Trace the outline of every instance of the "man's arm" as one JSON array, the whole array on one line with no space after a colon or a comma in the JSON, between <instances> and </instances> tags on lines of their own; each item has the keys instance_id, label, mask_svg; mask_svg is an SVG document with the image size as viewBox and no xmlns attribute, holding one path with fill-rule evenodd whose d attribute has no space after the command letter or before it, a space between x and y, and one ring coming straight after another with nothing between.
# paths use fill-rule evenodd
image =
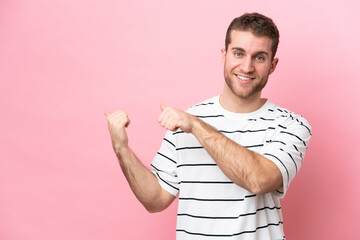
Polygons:
<instances>
[{"instance_id":1,"label":"man's arm","mask_svg":"<svg viewBox=\"0 0 360 240\"><path fill-rule=\"evenodd\" d=\"M161 108L163 112L161 114L158 121L163 127L174 132L179 128L185 132L193 134L207 151L227 177L240 186L256 194L271 192L282 187L282 176L278 167L271 161L259 154L245 148L231 140L215 129L198 118L182 111L162 105Z\"/></svg>"},{"instance_id":2,"label":"man's arm","mask_svg":"<svg viewBox=\"0 0 360 240\"><path fill-rule=\"evenodd\" d=\"M174 196L163 189L160 185L155 175L140 162L128 145L128 138L125 129L129 124L130 122L126 112L120 110L113 113L106 112L105 115L107 116L108 126L111 137L113 148L118 158L122 170L132 190L137 198L149 212L158 212L163 210L169 206L175 198Z\"/></svg>"}]
</instances>

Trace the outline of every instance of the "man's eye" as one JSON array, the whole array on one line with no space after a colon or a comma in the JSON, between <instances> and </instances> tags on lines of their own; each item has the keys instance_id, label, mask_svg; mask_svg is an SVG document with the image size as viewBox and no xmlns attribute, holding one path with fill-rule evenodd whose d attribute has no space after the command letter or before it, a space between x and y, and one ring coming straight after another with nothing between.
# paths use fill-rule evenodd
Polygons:
<instances>
[{"instance_id":1,"label":"man's eye","mask_svg":"<svg viewBox=\"0 0 360 240\"><path fill-rule=\"evenodd\" d=\"M265 60L265 58L261 56L257 56L256 59L256 60L261 61Z\"/></svg>"},{"instance_id":2,"label":"man's eye","mask_svg":"<svg viewBox=\"0 0 360 240\"><path fill-rule=\"evenodd\" d=\"M235 56L240 57L243 55L243 54L239 52L235 52Z\"/></svg>"}]
</instances>

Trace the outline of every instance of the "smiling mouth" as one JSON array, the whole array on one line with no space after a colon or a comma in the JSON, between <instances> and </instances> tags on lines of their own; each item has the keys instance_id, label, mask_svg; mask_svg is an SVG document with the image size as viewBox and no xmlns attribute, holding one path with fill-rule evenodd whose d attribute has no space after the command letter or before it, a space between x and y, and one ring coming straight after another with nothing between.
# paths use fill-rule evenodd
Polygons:
<instances>
[{"instance_id":1,"label":"smiling mouth","mask_svg":"<svg viewBox=\"0 0 360 240\"><path fill-rule=\"evenodd\" d=\"M254 77L244 76L236 74L234 75L240 80L242 81L240 82L248 82L256 78Z\"/></svg>"}]
</instances>

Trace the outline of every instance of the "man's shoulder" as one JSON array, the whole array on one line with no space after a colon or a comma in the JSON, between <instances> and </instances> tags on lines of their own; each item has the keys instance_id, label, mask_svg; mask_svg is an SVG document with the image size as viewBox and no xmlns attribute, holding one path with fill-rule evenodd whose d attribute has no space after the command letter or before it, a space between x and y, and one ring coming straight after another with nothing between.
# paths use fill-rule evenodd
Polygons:
<instances>
[{"instance_id":1,"label":"man's shoulder","mask_svg":"<svg viewBox=\"0 0 360 240\"><path fill-rule=\"evenodd\" d=\"M187 112L194 115L204 113L208 113L212 111L215 111L214 108L218 100L218 96L214 96L216 97L212 97L196 104L187 109Z\"/></svg>"},{"instance_id":2,"label":"man's shoulder","mask_svg":"<svg viewBox=\"0 0 360 240\"><path fill-rule=\"evenodd\" d=\"M284 127L289 126L294 126L300 125L306 128L310 131L311 131L311 126L305 117L287 108L282 107L272 102L268 101L269 102L268 106L268 114L274 118L272 119L278 119Z\"/></svg>"},{"instance_id":3,"label":"man's shoulder","mask_svg":"<svg viewBox=\"0 0 360 240\"><path fill-rule=\"evenodd\" d=\"M219 96L215 96L210 98L209 98L203 101L193 105L193 106L190 107L190 109L193 108L195 108L203 106L214 105L217 100Z\"/></svg>"}]
</instances>

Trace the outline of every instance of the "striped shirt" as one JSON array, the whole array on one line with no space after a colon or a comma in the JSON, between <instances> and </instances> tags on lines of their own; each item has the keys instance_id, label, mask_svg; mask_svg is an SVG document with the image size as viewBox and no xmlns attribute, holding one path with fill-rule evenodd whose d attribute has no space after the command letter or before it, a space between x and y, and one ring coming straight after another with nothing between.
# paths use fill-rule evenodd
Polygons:
<instances>
[{"instance_id":1,"label":"striped shirt","mask_svg":"<svg viewBox=\"0 0 360 240\"><path fill-rule=\"evenodd\" d=\"M264 156L275 163L282 173L283 187L273 192L265 194L254 194L232 182L221 170L195 137L179 130L175 132L167 132L162 144L151 165L151 170L157 177L161 186L170 193L179 198L176 235L178 240L189 239L235 239L239 240L252 239L285 239L283 228L283 220L281 211L280 200L285 194L291 182L301 167L311 134L311 128L306 119L274 104L268 100L261 108L254 112L243 114L229 112L220 105L218 96L191 107L187 112L198 117L240 145L245 147Z\"/></svg>"}]
</instances>

